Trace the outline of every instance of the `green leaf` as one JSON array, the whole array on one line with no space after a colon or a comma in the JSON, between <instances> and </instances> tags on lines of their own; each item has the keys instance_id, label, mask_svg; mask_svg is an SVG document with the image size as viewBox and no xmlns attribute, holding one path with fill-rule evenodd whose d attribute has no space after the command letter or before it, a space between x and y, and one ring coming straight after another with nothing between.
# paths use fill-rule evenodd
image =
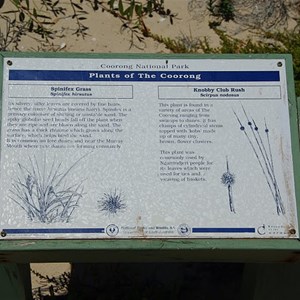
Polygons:
<instances>
[{"instance_id":1,"label":"green leaf","mask_svg":"<svg viewBox=\"0 0 300 300\"><path fill-rule=\"evenodd\" d=\"M38 14L37 17L46 19L50 19L52 18L46 15L44 15Z\"/></svg>"},{"instance_id":2,"label":"green leaf","mask_svg":"<svg viewBox=\"0 0 300 300\"><path fill-rule=\"evenodd\" d=\"M135 2L133 1L129 9L128 16L130 16L130 20L133 16L133 14L135 6Z\"/></svg>"},{"instance_id":3,"label":"green leaf","mask_svg":"<svg viewBox=\"0 0 300 300\"><path fill-rule=\"evenodd\" d=\"M136 6L135 4L135 11L138 17L142 17L143 9L142 5L141 4L137 4Z\"/></svg>"},{"instance_id":4,"label":"green leaf","mask_svg":"<svg viewBox=\"0 0 300 300\"><path fill-rule=\"evenodd\" d=\"M20 22L23 22L25 19L25 14L21 11L19 14L19 18Z\"/></svg>"},{"instance_id":5,"label":"green leaf","mask_svg":"<svg viewBox=\"0 0 300 300\"><path fill-rule=\"evenodd\" d=\"M33 8L33 15L36 19L37 17L37 12L35 8Z\"/></svg>"},{"instance_id":6,"label":"green leaf","mask_svg":"<svg viewBox=\"0 0 300 300\"><path fill-rule=\"evenodd\" d=\"M147 5L147 7L145 11L147 13L151 13L153 10L153 2L149 0L148 0Z\"/></svg>"},{"instance_id":7,"label":"green leaf","mask_svg":"<svg viewBox=\"0 0 300 300\"><path fill-rule=\"evenodd\" d=\"M107 4L111 7L109 8L113 10L114 8L114 6L115 0L109 0Z\"/></svg>"},{"instance_id":8,"label":"green leaf","mask_svg":"<svg viewBox=\"0 0 300 300\"><path fill-rule=\"evenodd\" d=\"M10 11L6 11L2 13L4 14L8 14L15 13L13 14L20 12L17 10L12 10Z\"/></svg>"},{"instance_id":9,"label":"green leaf","mask_svg":"<svg viewBox=\"0 0 300 300\"><path fill-rule=\"evenodd\" d=\"M80 10L83 10L81 6L75 3L73 3L71 4Z\"/></svg>"},{"instance_id":10,"label":"green leaf","mask_svg":"<svg viewBox=\"0 0 300 300\"><path fill-rule=\"evenodd\" d=\"M93 8L95 11L99 9L98 2L97 0L94 0L93 4Z\"/></svg>"},{"instance_id":11,"label":"green leaf","mask_svg":"<svg viewBox=\"0 0 300 300\"><path fill-rule=\"evenodd\" d=\"M29 8L29 0L26 0L26 4L28 10Z\"/></svg>"},{"instance_id":12,"label":"green leaf","mask_svg":"<svg viewBox=\"0 0 300 300\"><path fill-rule=\"evenodd\" d=\"M31 32L33 31L34 24L32 19L30 19L29 24L28 31Z\"/></svg>"},{"instance_id":13,"label":"green leaf","mask_svg":"<svg viewBox=\"0 0 300 300\"><path fill-rule=\"evenodd\" d=\"M135 7L135 5L134 1L132 1L130 6L124 11L124 15L127 16L128 19L131 20L133 16L133 12Z\"/></svg>"},{"instance_id":14,"label":"green leaf","mask_svg":"<svg viewBox=\"0 0 300 300\"><path fill-rule=\"evenodd\" d=\"M121 15L123 16L124 15L124 11L123 2L122 0L119 0L118 7L118 9Z\"/></svg>"}]
</instances>

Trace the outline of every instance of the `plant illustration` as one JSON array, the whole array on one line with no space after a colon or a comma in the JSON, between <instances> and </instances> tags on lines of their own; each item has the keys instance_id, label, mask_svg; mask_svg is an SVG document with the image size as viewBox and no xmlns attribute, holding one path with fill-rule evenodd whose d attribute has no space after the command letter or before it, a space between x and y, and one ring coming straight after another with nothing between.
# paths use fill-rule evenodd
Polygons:
<instances>
[{"instance_id":1,"label":"plant illustration","mask_svg":"<svg viewBox=\"0 0 300 300\"><path fill-rule=\"evenodd\" d=\"M113 192L105 193L104 194L102 198L98 201L98 209L108 215L115 215L119 213L120 212L124 212L127 206L126 205L124 201L124 197L120 190L115 189Z\"/></svg>"},{"instance_id":2,"label":"plant illustration","mask_svg":"<svg viewBox=\"0 0 300 300\"><path fill-rule=\"evenodd\" d=\"M262 135L258 126L253 118L250 120L244 107L242 107L245 116L247 121L248 129L244 126L241 120L235 111L234 113L240 126L240 129L244 134L255 155L256 158L265 178L268 186L276 205L276 210L278 215L285 215L285 210L284 206L277 181L274 167L273 158L270 140L269 130L265 119L264 137Z\"/></svg>"},{"instance_id":3,"label":"plant illustration","mask_svg":"<svg viewBox=\"0 0 300 300\"><path fill-rule=\"evenodd\" d=\"M231 212L235 213L235 210L233 202L233 195L232 186L234 185L235 181L235 176L234 174L230 172L228 158L226 158L226 164L227 168L226 172L222 174L221 180L222 184L227 187L228 191L229 204L230 210Z\"/></svg>"},{"instance_id":4,"label":"plant illustration","mask_svg":"<svg viewBox=\"0 0 300 300\"><path fill-rule=\"evenodd\" d=\"M31 221L35 221L43 223L64 222L69 222L71 216L78 204L79 200L83 195L83 189L82 180L78 183L70 182L69 176L74 168L85 156L82 157L67 169L63 169L61 162L57 164L54 160L49 168L47 165L46 156L41 163L35 156L33 158L29 156L29 166L28 168L18 162L19 171L19 175L17 179L13 180L12 186L10 190L11 196L9 197L24 210Z\"/></svg>"}]
</instances>

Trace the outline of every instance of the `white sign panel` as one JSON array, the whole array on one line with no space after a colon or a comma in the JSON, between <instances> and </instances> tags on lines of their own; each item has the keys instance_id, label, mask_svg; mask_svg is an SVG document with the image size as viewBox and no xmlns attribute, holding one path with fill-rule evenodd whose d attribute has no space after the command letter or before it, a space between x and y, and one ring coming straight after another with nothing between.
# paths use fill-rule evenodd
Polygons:
<instances>
[{"instance_id":1,"label":"white sign panel","mask_svg":"<svg viewBox=\"0 0 300 300\"><path fill-rule=\"evenodd\" d=\"M298 238L298 230L292 158L285 59L121 59L19 58L4 58L1 133L0 221L1 239L37 238L42 239L55 238Z\"/></svg>"}]
</instances>

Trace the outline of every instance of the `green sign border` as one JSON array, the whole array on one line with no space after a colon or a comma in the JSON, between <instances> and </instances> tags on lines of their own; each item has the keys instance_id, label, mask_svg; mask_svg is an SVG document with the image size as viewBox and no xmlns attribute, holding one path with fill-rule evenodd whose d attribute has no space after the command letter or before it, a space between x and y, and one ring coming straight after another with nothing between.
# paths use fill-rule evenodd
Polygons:
<instances>
[{"instance_id":1,"label":"green sign border","mask_svg":"<svg viewBox=\"0 0 300 300\"><path fill-rule=\"evenodd\" d=\"M0 262L15 262L19 263L38 262L57 262L61 261L78 262L149 261L223 261L246 262L268 262L283 261L300 262L300 240L296 239L204 239L115 239L86 240L79 239L65 240L4 240L0 239ZM292 147L297 207L298 216L300 216L300 162L299 127L299 111L297 101L300 106L300 99L296 100L294 86L292 56L288 54L261 54L217 55L191 54L176 55L170 54L100 54L62 53L32 53L0 52L1 60L0 87L2 96L3 74L3 59L7 57L36 58L65 58L91 59L101 58L114 59L118 58L127 59L201 59L284 59L286 63L286 68ZM0 115L2 117L2 102L1 100Z\"/></svg>"}]
</instances>

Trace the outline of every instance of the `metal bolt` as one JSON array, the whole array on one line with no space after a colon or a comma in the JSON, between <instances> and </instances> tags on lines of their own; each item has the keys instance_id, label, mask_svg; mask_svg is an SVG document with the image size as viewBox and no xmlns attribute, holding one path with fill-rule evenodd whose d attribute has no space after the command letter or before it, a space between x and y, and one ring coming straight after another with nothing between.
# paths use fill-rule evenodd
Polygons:
<instances>
[{"instance_id":1,"label":"metal bolt","mask_svg":"<svg viewBox=\"0 0 300 300\"><path fill-rule=\"evenodd\" d=\"M13 63L11 60L8 60L7 63L7 65L11 66Z\"/></svg>"},{"instance_id":2,"label":"metal bolt","mask_svg":"<svg viewBox=\"0 0 300 300\"><path fill-rule=\"evenodd\" d=\"M292 235L296 234L296 230L293 228L289 230L289 233Z\"/></svg>"},{"instance_id":3,"label":"metal bolt","mask_svg":"<svg viewBox=\"0 0 300 300\"><path fill-rule=\"evenodd\" d=\"M278 67L282 67L283 63L282 65L282 62L278 62L277 65Z\"/></svg>"},{"instance_id":4,"label":"metal bolt","mask_svg":"<svg viewBox=\"0 0 300 300\"><path fill-rule=\"evenodd\" d=\"M1 231L1 237L5 237L7 234L5 231Z\"/></svg>"}]
</instances>

